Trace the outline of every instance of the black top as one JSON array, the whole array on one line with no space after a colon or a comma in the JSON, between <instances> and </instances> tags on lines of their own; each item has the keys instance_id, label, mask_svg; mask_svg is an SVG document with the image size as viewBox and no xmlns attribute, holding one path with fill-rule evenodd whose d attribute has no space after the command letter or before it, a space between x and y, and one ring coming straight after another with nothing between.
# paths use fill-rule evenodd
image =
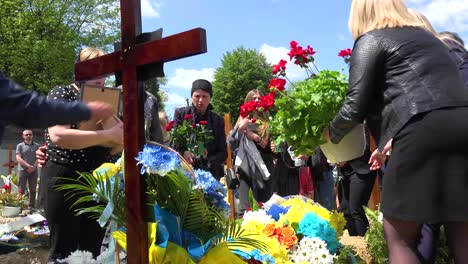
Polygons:
<instances>
[{"instance_id":1,"label":"black top","mask_svg":"<svg viewBox=\"0 0 468 264\"><path fill-rule=\"evenodd\" d=\"M431 34L423 29L414 27L404 27L400 28L390 28L372 31L364 34L356 40L350 62L349 79L349 89L342 107L329 126L331 142L338 143L352 128L366 119L368 127L378 143L379 149L383 149L384 145L414 116L418 114L440 108L462 106L468 106L468 95L455 64L449 56L447 47L439 40Z\"/></svg>"},{"instance_id":2,"label":"black top","mask_svg":"<svg viewBox=\"0 0 468 264\"><path fill-rule=\"evenodd\" d=\"M222 166L225 162L227 157L227 148L226 137L224 127L224 119L217 115L211 111L211 104L208 109L204 115L198 115L193 107L185 107L177 108L174 115L175 127L183 123L185 114L192 114L192 124L199 123L202 119L207 121L206 129L213 131L213 138L206 146L208 154L207 156L208 162L208 166L210 170L216 178L220 178L224 173ZM186 150L186 146L177 146L177 150L182 154Z\"/></svg>"},{"instance_id":3,"label":"black top","mask_svg":"<svg viewBox=\"0 0 468 264\"><path fill-rule=\"evenodd\" d=\"M61 164L74 164L92 161L100 162L95 160L99 159L103 162L108 159L110 153L110 149L105 147L95 146L82 149L73 149L75 150L61 148L52 142L49 136L48 130L46 128L46 140L48 145L46 155L50 161ZM68 86L56 86L50 91L47 98L51 101L76 101L80 99L80 92L70 85ZM70 125L72 129L77 129L79 124L75 123Z\"/></svg>"}]
</instances>

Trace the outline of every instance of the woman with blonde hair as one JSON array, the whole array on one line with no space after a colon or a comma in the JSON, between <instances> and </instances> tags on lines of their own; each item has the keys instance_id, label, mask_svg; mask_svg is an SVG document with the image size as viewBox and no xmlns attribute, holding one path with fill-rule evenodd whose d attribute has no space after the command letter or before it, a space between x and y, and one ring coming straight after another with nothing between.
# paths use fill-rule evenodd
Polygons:
<instances>
[{"instance_id":1,"label":"woman with blonde hair","mask_svg":"<svg viewBox=\"0 0 468 264\"><path fill-rule=\"evenodd\" d=\"M99 254L105 230L101 228L96 220L91 218L88 214L77 215L72 206L79 196L68 196L66 191L57 190L58 186L69 183L79 178L78 172L89 172L95 169L105 162L109 161L111 153L111 147L117 153L123 148L123 123L118 119L116 125L108 129L99 129L96 120L85 130L79 129L79 123L49 127L46 131L47 153L47 161L41 173L48 181L45 209L46 217L50 231L50 245L48 261L54 263L58 259L63 259L67 257L75 250L90 251L96 258ZM81 84L77 82L69 85L55 87L48 93L48 100L57 101L76 101L81 99ZM105 55L104 51L94 48L85 48L80 53L77 61L79 62ZM104 85L105 78L97 78L83 82L86 84L100 86ZM92 126L96 127L95 131Z\"/></svg>"},{"instance_id":2,"label":"woman with blonde hair","mask_svg":"<svg viewBox=\"0 0 468 264\"><path fill-rule=\"evenodd\" d=\"M234 163L237 167L237 172L239 176L239 189L240 211L242 214L249 206L249 190L251 188L255 199L260 202L266 202L271 196L273 192L272 188L274 179L270 176L273 174L273 153L270 148L270 142L268 128L269 119L267 112L254 111L250 117L239 117L234 128L230 133L227 140L235 156L235 161ZM259 101L263 94L260 90L254 89L247 93L246 97L244 102Z\"/></svg>"},{"instance_id":3,"label":"woman with blonde hair","mask_svg":"<svg viewBox=\"0 0 468 264\"><path fill-rule=\"evenodd\" d=\"M468 204L465 200L468 192L468 149L468 136L468 94L459 76L458 70L448 54L446 46L433 35L424 29L422 24L410 14L402 0L353 0L350 13L349 26L355 41L350 63L349 82L349 89L342 107L324 133L324 137L336 144L355 126L365 120L378 145L378 150L382 150L387 142L392 139L392 152L383 181L383 188L381 210L384 216L384 231L388 246L390 263L421 263L416 247L422 222L442 222L446 227L450 249L457 263L468 263L468 252L465 246L468 242ZM369 161L374 166L379 161L374 154Z\"/></svg>"}]
</instances>

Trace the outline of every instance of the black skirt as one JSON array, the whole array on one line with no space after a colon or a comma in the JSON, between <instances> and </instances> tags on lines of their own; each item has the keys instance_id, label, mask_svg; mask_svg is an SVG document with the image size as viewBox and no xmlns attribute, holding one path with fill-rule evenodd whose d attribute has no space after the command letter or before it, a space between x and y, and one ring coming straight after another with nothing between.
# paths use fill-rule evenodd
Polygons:
<instances>
[{"instance_id":1,"label":"black skirt","mask_svg":"<svg viewBox=\"0 0 468 264\"><path fill-rule=\"evenodd\" d=\"M385 216L407 221L428 222L468 221L468 107L448 108L434 110L430 112L419 114L411 119L394 137L391 155L383 180L382 202L381 210Z\"/></svg>"}]
</instances>

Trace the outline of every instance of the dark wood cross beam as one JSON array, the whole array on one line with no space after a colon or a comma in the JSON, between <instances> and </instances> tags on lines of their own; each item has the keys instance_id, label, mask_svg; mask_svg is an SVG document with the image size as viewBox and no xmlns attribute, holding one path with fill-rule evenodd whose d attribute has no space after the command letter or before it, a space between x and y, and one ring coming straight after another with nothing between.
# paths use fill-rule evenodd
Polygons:
<instances>
[{"instance_id":1,"label":"dark wood cross beam","mask_svg":"<svg viewBox=\"0 0 468 264\"><path fill-rule=\"evenodd\" d=\"M125 160L124 164L125 170L126 215L127 219L127 256L129 264L148 263L148 239L145 217L145 195L144 182L134 159L142 148L144 143L143 104L143 91L142 84L137 78L137 67L148 64L159 62L166 62L207 52L206 39L206 30L198 28L157 40L151 41L137 45L136 40L137 35L141 34L141 9L140 0L120 0L121 16L121 30L122 46L121 51L112 53L101 57L75 64L75 80L88 80L118 72L122 72L123 97L124 147Z\"/></svg>"},{"instance_id":2,"label":"dark wood cross beam","mask_svg":"<svg viewBox=\"0 0 468 264\"><path fill-rule=\"evenodd\" d=\"M8 168L8 175L11 175L12 171L13 168L18 165L18 163L13 161L13 157L12 152L13 152L11 143L10 145L9 143L8 148L8 162L3 164L2 166Z\"/></svg>"}]
</instances>

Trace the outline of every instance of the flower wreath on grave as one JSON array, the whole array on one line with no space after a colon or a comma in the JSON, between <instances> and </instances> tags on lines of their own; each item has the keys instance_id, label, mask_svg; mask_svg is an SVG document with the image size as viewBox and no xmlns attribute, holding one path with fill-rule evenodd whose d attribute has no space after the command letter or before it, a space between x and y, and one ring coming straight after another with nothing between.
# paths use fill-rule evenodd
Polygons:
<instances>
[{"instance_id":1,"label":"flower wreath on grave","mask_svg":"<svg viewBox=\"0 0 468 264\"><path fill-rule=\"evenodd\" d=\"M242 229L238 222L228 220L229 207L226 201L226 188L212 176L210 172L199 170L193 171L190 165L174 150L166 146L155 143L148 143L136 158L141 167L141 174L146 182L147 209L151 217L148 221L148 231L149 259L150 263L246 263L242 255L237 255L235 250L241 247L267 254L271 251L269 245ZM58 189L67 191L68 196L78 195L80 199L74 204L77 214L92 213L98 220L101 226L110 225L113 238L122 249L126 249L125 195L122 157L116 164L108 163L103 164L92 173L80 173L80 178L73 183L62 185ZM90 207L83 207L88 201L97 201L97 205Z\"/></svg>"}]
</instances>

